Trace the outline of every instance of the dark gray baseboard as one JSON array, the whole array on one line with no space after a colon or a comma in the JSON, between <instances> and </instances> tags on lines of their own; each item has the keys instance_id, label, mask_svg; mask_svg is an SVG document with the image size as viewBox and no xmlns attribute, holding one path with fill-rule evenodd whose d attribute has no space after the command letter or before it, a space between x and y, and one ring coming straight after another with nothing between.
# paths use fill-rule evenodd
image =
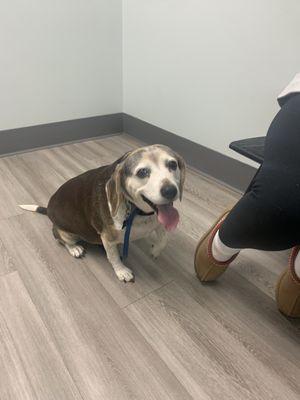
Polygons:
<instances>
[{"instance_id":1,"label":"dark gray baseboard","mask_svg":"<svg viewBox=\"0 0 300 400\"><path fill-rule=\"evenodd\" d=\"M170 147L182 155L187 163L191 166L212 177L240 191L245 191L256 172L255 168L225 155L184 138L127 114L123 114L123 131L144 142L150 144L160 143Z\"/></svg>"},{"instance_id":2,"label":"dark gray baseboard","mask_svg":"<svg viewBox=\"0 0 300 400\"><path fill-rule=\"evenodd\" d=\"M8 154L31 150L36 148L57 145L73 141L77 141L99 136L123 132L123 117L122 113L116 113L107 115L71 120L20 128L0 131L0 156Z\"/></svg>"},{"instance_id":3,"label":"dark gray baseboard","mask_svg":"<svg viewBox=\"0 0 300 400\"><path fill-rule=\"evenodd\" d=\"M14 129L0 131L0 156L31 150L38 148L52 146L75 141L79 141L116 133L125 132L142 141L148 144L162 143L169 146L182 155L189 165L214 178L238 190L244 191L256 172L255 168L196 143L127 114L121 113L112 114L46 124Z\"/></svg>"}]
</instances>

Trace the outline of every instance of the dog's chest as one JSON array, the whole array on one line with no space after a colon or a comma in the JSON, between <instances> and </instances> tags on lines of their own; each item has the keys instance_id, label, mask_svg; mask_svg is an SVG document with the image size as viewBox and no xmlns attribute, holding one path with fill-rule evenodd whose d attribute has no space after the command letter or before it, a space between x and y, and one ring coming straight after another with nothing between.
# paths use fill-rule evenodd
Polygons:
<instances>
[{"instance_id":1,"label":"dog's chest","mask_svg":"<svg viewBox=\"0 0 300 400\"><path fill-rule=\"evenodd\" d=\"M131 229L130 237L130 241L137 240L150 235L153 231L157 229L159 223L157 219L157 215L155 214L148 216L143 216L137 215L134 220ZM123 228L124 216L122 218L116 219L114 221L116 229L118 233L118 237L117 242L119 243L123 243L124 239L125 232L126 228Z\"/></svg>"},{"instance_id":2,"label":"dog's chest","mask_svg":"<svg viewBox=\"0 0 300 400\"><path fill-rule=\"evenodd\" d=\"M136 240L147 236L157 228L159 224L157 218L156 213L155 215L149 216L137 216L132 226L131 235L131 240Z\"/></svg>"}]
</instances>

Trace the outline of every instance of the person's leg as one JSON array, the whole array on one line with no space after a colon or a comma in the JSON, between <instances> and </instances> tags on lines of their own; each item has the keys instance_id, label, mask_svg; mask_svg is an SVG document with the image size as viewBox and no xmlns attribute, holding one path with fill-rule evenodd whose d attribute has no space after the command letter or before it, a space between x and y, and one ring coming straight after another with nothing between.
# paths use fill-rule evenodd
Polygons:
<instances>
[{"instance_id":1,"label":"person's leg","mask_svg":"<svg viewBox=\"0 0 300 400\"><path fill-rule=\"evenodd\" d=\"M268 132L265 148L265 160L245 195L236 205L230 213L222 216L203 237L198 244L195 255L195 269L199 279L203 282L214 280L223 273L236 256L237 249L250 248L265 250L280 250L287 249L300 244L300 214L299 210L300 198L300 174L299 159L300 137L300 93L289 100L277 115L273 121ZM300 262L296 257L284 273L278 284L277 296L278 308L287 315L300 316L300 306L295 308L300 298L299 269ZM293 310L291 315L288 310Z\"/></svg>"},{"instance_id":2,"label":"person's leg","mask_svg":"<svg viewBox=\"0 0 300 400\"><path fill-rule=\"evenodd\" d=\"M238 254L241 249L240 247L232 247L225 245L220 238L219 229L216 233L212 243L212 254L213 258L219 262L226 262L232 258L235 254ZM245 192L244 196L251 192L252 188L254 185L255 181L261 170L261 166L260 166L257 171L250 184Z\"/></svg>"},{"instance_id":3,"label":"person's leg","mask_svg":"<svg viewBox=\"0 0 300 400\"><path fill-rule=\"evenodd\" d=\"M298 228L300 221L299 205L300 201L300 169L299 160L300 138L300 94L296 94L288 101L275 117L270 127L266 138L264 162L251 184L247 192L230 213L222 225L219 235L222 243L231 248L241 248L248 247L266 250L278 250L287 248L300 243L300 233ZM274 229L275 225L279 225L282 229Z\"/></svg>"},{"instance_id":4,"label":"person's leg","mask_svg":"<svg viewBox=\"0 0 300 400\"><path fill-rule=\"evenodd\" d=\"M269 203L267 195L263 195L263 190L256 190L261 185L256 183L264 180L265 173L262 171L256 178L253 184L253 188L237 203L231 211L220 217L216 223L211 228L199 241L195 254L195 269L198 277L201 282L205 282L214 280L224 273L229 264L233 261L241 249L252 248L266 250L280 250L292 247L295 243L293 242L294 238L291 233L286 233L283 227L286 226L286 216L282 209ZM269 181L269 174L266 174L266 180Z\"/></svg>"},{"instance_id":5,"label":"person's leg","mask_svg":"<svg viewBox=\"0 0 300 400\"><path fill-rule=\"evenodd\" d=\"M219 229L216 233L212 243L212 254L213 258L220 262L226 262L237 253L242 249L238 248L232 248L227 246L221 241L219 233Z\"/></svg>"}]
</instances>

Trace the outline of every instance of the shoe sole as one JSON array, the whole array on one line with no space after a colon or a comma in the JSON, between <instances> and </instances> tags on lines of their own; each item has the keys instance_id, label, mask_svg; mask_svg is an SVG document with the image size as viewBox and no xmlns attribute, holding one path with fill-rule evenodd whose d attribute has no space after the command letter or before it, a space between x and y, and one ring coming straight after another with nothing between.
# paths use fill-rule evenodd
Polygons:
<instances>
[{"instance_id":1,"label":"shoe sole","mask_svg":"<svg viewBox=\"0 0 300 400\"><path fill-rule=\"evenodd\" d=\"M201 238L198 243L195 251L194 260L194 269L196 273L197 277L198 275L198 273L196 265L197 258L199 249L202 244L213 231L216 227L225 217L230 211L231 210L226 210L215 222L212 226ZM220 267L221 269L222 265L220 265Z\"/></svg>"}]
</instances>

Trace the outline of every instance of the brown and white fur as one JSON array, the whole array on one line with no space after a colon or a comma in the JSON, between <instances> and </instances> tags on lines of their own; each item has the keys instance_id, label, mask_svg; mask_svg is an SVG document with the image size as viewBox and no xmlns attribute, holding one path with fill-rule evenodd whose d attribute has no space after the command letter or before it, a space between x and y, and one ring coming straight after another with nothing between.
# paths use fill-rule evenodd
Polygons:
<instances>
[{"instance_id":1,"label":"brown and white fur","mask_svg":"<svg viewBox=\"0 0 300 400\"><path fill-rule=\"evenodd\" d=\"M123 243L124 235L123 223L128 215L133 204L145 213L157 212L151 215L137 215L132 226L130 240L136 240L151 235L153 241L152 254L156 259L167 244L167 232L165 226L160 223L157 214L158 208L171 207L174 201L182 197L183 186L185 178L185 164L182 158L168 147L160 145L153 145L140 148L127 153L110 165L100 167L86 172L68 181L59 188L50 199L47 208L34 205L19 205L23 209L46 214L53 223L53 233L55 238L64 245L71 255L75 257L81 257L84 253L84 248L77 242L101 243L104 247L108 258L119 280L127 282L135 280L133 272L122 263L117 245Z\"/></svg>"}]
</instances>

